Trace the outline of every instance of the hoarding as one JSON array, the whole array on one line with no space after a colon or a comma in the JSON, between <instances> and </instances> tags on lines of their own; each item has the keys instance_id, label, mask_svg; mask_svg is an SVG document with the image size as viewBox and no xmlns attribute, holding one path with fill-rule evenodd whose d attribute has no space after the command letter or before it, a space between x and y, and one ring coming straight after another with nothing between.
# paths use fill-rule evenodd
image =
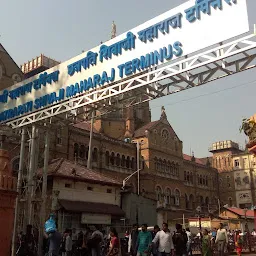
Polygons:
<instances>
[{"instance_id":1,"label":"hoarding","mask_svg":"<svg viewBox=\"0 0 256 256\"><path fill-rule=\"evenodd\" d=\"M84 224L101 224L110 225L111 223L111 215L96 214L82 213L81 218L81 223Z\"/></svg>"},{"instance_id":2,"label":"hoarding","mask_svg":"<svg viewBox=\"0 0 256 256\"><path fill-rule=\"evenodd\" d=\"M98 46L40 74L33 77L0 92L0 122L5 122L47 107L51 105L88 92L89 91L108 86L112 83L117 82L132 75L136 75L148 69L190 54L203 49L212 45L240 35L249 31L249 26L246 0L191 0L163 14L156 17L133 29L103 44Z\"/></svg>"}]
</instances>

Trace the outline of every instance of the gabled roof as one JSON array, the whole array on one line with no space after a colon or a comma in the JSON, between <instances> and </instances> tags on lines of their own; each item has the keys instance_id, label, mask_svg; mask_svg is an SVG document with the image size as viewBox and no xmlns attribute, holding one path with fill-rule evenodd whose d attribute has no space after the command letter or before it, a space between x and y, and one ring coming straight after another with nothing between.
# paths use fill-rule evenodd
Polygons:
<instances>
[{"instance_id":1,"label":"gabled roof","mask_svg":"<svg viewBox=\"0 0 256 256\"><path fill-rule=\"evenodd\" d=\"M73 125L73 127L88 131L90 131L91 127L91 123L87 121L83 121L85 122L80 122ZM93 132L96 133L98 133L98 131L94 128L93 127Z\"/></svg>"},{"instance_id":2,"label":"gabled roof","mask_svg":"<svg viewBox=\"0 0 256 256\"><path fill-rule=\"evenodd\" d=\"M161 120L154 121L149 123L138 129L134 132L134 138L143 137L145 136L145 131L148 130L150 131L159 124L162 123L166 124L168 127L170 133L173 133L178 137L174 130L170 124L167 119L159 119Z\"/></svg>"},{"instance_id":3,"label":"gabled roof","mask_svg":"<svg viewBox=\"0 0 256 256\"><path fill-rule=\"evenodd\" d=\"M188 161L192 161L192 156L185 154L183 154L183 159ZM201 159L197 158L195 158L195 162L198 164L202 165L206 165Z\"/></svg>"},{"instance_id":4,"label":"gabled roof","mask_svg":"<svg viewBox=\"0 0 256 256\"><path fill-rule=\"evenodd\" d=\"M145 136L145 132L146 130L150 130L156 125L162 122L160 121L162 120L156 120L158 121L154 121L147 124L138 129L134 132L134 136L135 138L140 137L141 137Z\"/></svg>"},{"instance_id":5,"label":"gabled roof","mask_svg":"<svg viewBox=\"0 0 256 256\"><path fill-rule=\"evenodd\" d=\"M252 210L246 210L246 217L245 215L245 210L240 208L232 207L225 207L223 208L231 212L244 218L247 217L250 218L254 218L254 211Z\"/></svg>"},{"instance_id":6,"label":"gabled roof","mask_svg":"<svg viewBox=\"0 0 256 256\"><path fill-rule=\"evenodd\" d=\"M91 170L90 170L85 167L62 158L58 158L60 159L55 159L50 162L48 166L48 176L56 177L60 177L78 180L85 181L92 183L100 184L117 186L121 186L123 184L122 183L110 177L104 175L98 172ZM42 169L39 169L39 174L42 174Z\"/></svg>"}]
</instances>

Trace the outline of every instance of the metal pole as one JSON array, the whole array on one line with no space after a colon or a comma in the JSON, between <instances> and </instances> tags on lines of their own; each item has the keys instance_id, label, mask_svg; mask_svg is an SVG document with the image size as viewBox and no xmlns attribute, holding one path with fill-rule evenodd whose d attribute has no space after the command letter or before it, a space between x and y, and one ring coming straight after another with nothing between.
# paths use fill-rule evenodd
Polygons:
<instances>
[{"instance_id":1,"label":"metal pole","mask_svg":"<svg viewBox=\"0 0 256 256\"><path fill-rule=\"evenodd\" d=\"M24 128L22 128L21 142L20 153L19 164L19 168L17 184L17 192L18 194L16 198L15 205L15 210L14 223L12 241L12 256L13 256L17 253L15 252L16 242L16 235L19 216L19 202L21 193L22 181L22 174L24 166L25 151L26 135L26 129Z\"/></svg>"},{"instance_id":2,"label":"metal pole","mask_svg":"<svg viewBox=\"0 0 256 256\"><path fill-rule=\"evenodd\" d=\"M94 109L92 113L91 124L90 134L89 147L88 157L87 164L87 168L90 169L92 168L91 162L92 154L92 143L93 131L94 115Z\"/></svg>"},{"instance_id":3,"label":"metal pole","mask_svg":"<svg viewBox=\"0 0 256 256\"><path fill-rule=\"evenodd\" d=\"M37 134L36 130L37 130L35 125L32 125L31 142L30 158L29 169L28 185L27 202L27 224L32 224L32 213L33 209L32 202L33 186L34 184L33 179L35 170L35 166L36 160L35 162L36 148L36 134Z\"/></svg>"},{"instance_id":4,"label":"metal pole","mask_svg":"<svg viewBox=\"0 0 256 256\"><path fill-rule=\"evenodd\" d=\"M49 155L50 141L49 130L47 127L45 135L45 140L44 159L43 177L42 192L42 202L41 215L40 222L41 226L39 229L39 236L38 247L39 255L42 255L42 251L43 235L43 225L45 221L46 211L47 192L47 177L48 169Z\"/></svg>"},{"instance_id":5,"label":"metal pole","mask_svg":"<svg viewBox=\"0 0 256 256\"><path fill-rule=\"evenodd\" d=\"M138 185L138 195L140 195L140 144L138 140L136 144L137 152L137 181L138 179L137 183L138 181L137 187Z\"/></svg>"}]
</instances>

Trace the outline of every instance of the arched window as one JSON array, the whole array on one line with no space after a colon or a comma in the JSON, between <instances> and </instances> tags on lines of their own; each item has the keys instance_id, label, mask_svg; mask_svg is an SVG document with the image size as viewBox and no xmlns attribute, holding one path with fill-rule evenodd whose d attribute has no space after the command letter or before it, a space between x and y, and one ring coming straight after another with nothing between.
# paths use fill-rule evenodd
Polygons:
<instances>
[{"instance_id":1,"label":"arched window","mask_svg":"<svg viewBox=\"0 0 256 256\"><path fill-rule=\"evenodd\" d=\"M175 168L175 174L178 178L179 176L179 165L180 164L176 163Z\"/></svg>"},{"instance_id":2,"label":"arched window","mask_svg":"<svg viewBox=\"0 0 256 256\"><path fill-rule=\"evenodd\" d=\"M86 159L88 159L89 153L89 145L86 149Z\"/></svg>"},{"instance_id":3,"label":"arched window","mask_svg":"<svg viewBox=\"0 0 256 256\"><path fill-rule=\"evenodd\" d=\"M204 201L203 196L200 196L200 205L203 206L204 205Z\"/></svg>"},{"instance_id":4,"label":"arched window","mask_svg":"<svg viewBox=\"0 0 256 256\"><path fill-rule=\"evenodd\" d=\"M202 175L200 175L200 177L199 184L202 185L203 183L202 179Z\"/></svg>"},{"instance_id":5,"label":"arched window","mask_svg":"<svg viewBox=\"0 0 256 256\"><path fill-rule=\"evenodd\" d=\"M177 189L175 189L175 195L174 193L175 199L175 205L178 206L180 205L180 191Z\"/></svg>"},{"instance_id":6,"label":"arched window","mask_svg":"<svg viewBox=\"0 0 256 256\"><path fill-rule=\"evenodd\" d=\"M130 168L130 158L131 157L127 156L126 161L126 168Z\"/></svg>"},{"instance_id":7,"label":"arched window","mask_svg":"<svg viewBox=\"0 0 256 256\"><path fill-rule=\"evenodd\" d=\"M166 160L164 158L162 166L163 173L164 172L166 171Z\"/></svg>"},{"instance_id":8,"label":"arched window","mask_svg":"<svg viewBox=\"0 0 256 256\"><path fill-rule=\"evenodd\" d=\"M156 189L156 197L157 201L160 201L161 199L162 194L162 190L160 186L157 186Z\"/></svg>"},{"instance_id":9,"label":"arched window","mask_svg":"<svg viewBox=\"0 0 256 256\"><path fill-rule=\"evenodd\" d=\"M121 164L122 167L125 167L125 161L126 163L125 157L126 156L122 155Z\"/></svg>"},{"instance_id":10,"label":"arched window","mask_svg":"<svg viewBox=\"0 0 256 256\"><path fill-rule=\"evenodd\" d=\"M202 183L204 185L206 185L205 176L203 174L203 178Z\"/></svg>"},{"instance_id":11,"label":"arched window","mask_svg":"<svg viewBox=\"0 0 256 256\"><path fill-rule=\"evenodd\" d=\"M233 201L231 197L228 198L228 203L231 208L233 205Z\"/></svg>"},{"instance_id":12,"label":"arched window","mask_svg":"<svg viewBox=\"0 0 256 256\"><path fill-rule=\"evenodd\" d=\"M159 159L159 170L162 171L162 166L163 164L161 159Z\"/></svg>"},{"instance_id":13,"label":"arched window","mask_svg":"<svg viewBox=\"0 0 256 256\"><path fill-rule=\"evenodd\" d=\"M154 159L154 165L156 172L158 169L158 160L156 156Z\"/></svg>"},{"instance_id":14,"label":"arched window","mask_svg":"<svg viewBox=\"0 0 256 256\"><path fill-rule=\"evenodd\" d=\"M190 181L192 185L193 183L193 173L191 171L190 176Z\"/></svg>"},{"instance_id":15,"label":"arched window","mask_svg":"<svg viewBox=\"0 0 256 256\"><path fill-rule=\"evenodd\" d=\"M187 173L187 178L186 178L189 183L191 182L190 179L190 175L188 171Z\"/></svg>"},{"instance_id":16,"label":"arched window","mask_svg":"<svg viewBox=\"0 0 256 256\"><path fill-rule=\"evenodd\" d=\"M175 166L174 162L171 162L171 173L174 177L175 173L174 170L175 172L174 168L175 170Z\"/></svg>"},{"instance_id":17,"label":"arched window","mask_svg":"<svg viewBox=\"0 0 256 256\"><path fill-rule=\"evenodd\" d=\"M92 154L92 160L93 162L97 162L98 160L98 149L96 148L94 148Z\"/></svg>"},{"instance_id":18,"label":"arched window","mask_svg":"<svg viewBox=\"0 0 256 256\"><path fill-rule=\"evenodd\" d=\"M109 155L109 151L106 151L105 156L105 162L106 166L109 166L110 159Z\"/></svg>"},{"instance_id":19,"label":"arched window","mask_svg":"<svg viewBox=\"0 0 256 256\"><path fill-rule=\"evenodd\" d=\"M206 186L208 186L209 182L208 181L209 179L207 175L206 178Z\"/></svg>"},{"instance_id":20,"label":"arched window","mask_svg":"<svg viewBox=\"0 0 256 256\"><path fill-rule=\"evenodd\" d=\"M131 163L133 171L134 169L135 171L135 158L132 158Z\"/></svg>"},{"instance_id":21,"label":"arched window","mask_svg":"<svg viewBox=\"0 0 256 256\"><path fill-rule=\"evenodd\" d=\"M170 174L171 170L171 164L169 160L167 163L167 173Z\"/></svg>"},{"instance_id":22,"label":"arched window","mask_svg":"<svg viewBox=\"0 0 256 256\"><path fill-rule=\"evenodd\" d=\"M76 142L74 145L74 158L77 158L79 155L79 146Z\"/></svg>"},{"instance_id":23,"label":"arched window","mask_svg":"<svg viewBox=\"0 0 256 256\"><path fill-rule=\"evenodd\" d=\"M13 176L18 177L19 167L19 160L21 159L17 158L14 160L13 159L12 166L12 170Z\"/></svg>"},{"instance_id":24,"label":"arched window","mask_svg":"<svg viewBox=\"0 0 256 256\"><path fill-rule=\"evenodd\" d=\"M85 157L85 146L83 145L81 145L79 151L79 157L82 159L86 158Z\"/></svg>"},{"instance_id":25,"label":"arched window","mask_svg":"<svg viewBox=\"0 0 256 256\"><path fill-rule=\"evenodd\" d=\"M119 152L116 157L116 165L119 166L120 166L121 161Z\"/></svg>"},{"instance_id":26,"label":"arched window","mask_svg":"<svg viewBox=\"0 0 256 256\"><path fill-rule=\"evenodd\" d=\"M205 205L207 208L208 210L209 202L209 198L207 196L205 199Z\"/></svg>"},{"instance_id":27,"label":"arched window","mask_svg":"<svg viewBox=\"0 0 256 256\"><path fill-rule=\"evenodd\" d=\"M194 209L194 204L195 204L194 200L194 196L191 194L190 193L189 200L189 207L190 209Z\"/></svg>"},{"instance_id":28,"label":"arched window","mask_svg":"<svg viewBox=\"0 0 256 256\"><path fill-rule=\"evenodd\" d=\"M161 169L161 159L158 159L157 164L157 170L160 171Z\"/></svg>"},{"instance_id":29,"label":"arched window","mask_svg":"<svg viewBox=\"0 0 256 256\"><path fill-rule=\"evenodd\" d=\"M114 152L112 152L110 158L110 164L113 165L115 164L115 156Z\"/></svg>"},{"instance_id":30,"label":"arched window","mask_svg":"<svg viewBox=\"0 0 256 256\"><path fill-rule=\"evenodd\" d=\"M166 203L170 205L171 203L171 192L170 188L167 188L166 191Z\"/></svg>"},{"instance_id":31,"label":"arched window","mask_svg":"<svg viewBox=\"0 0 256 256\"><path fill-rule=\"evenodd\" d=\"M187 173L188 172L184 171L184 180L187 181Z\"/></svg>"},{"instance_id":32,"label":"arched window","mask_svg":"<svg viewBox=\"0 0 256 256\"><path fill-rule=\"evenodd\" d=\"M185 196L185 203L186 209L189 209L189 199L186 193Z\"/></svg>"}]
</instances>

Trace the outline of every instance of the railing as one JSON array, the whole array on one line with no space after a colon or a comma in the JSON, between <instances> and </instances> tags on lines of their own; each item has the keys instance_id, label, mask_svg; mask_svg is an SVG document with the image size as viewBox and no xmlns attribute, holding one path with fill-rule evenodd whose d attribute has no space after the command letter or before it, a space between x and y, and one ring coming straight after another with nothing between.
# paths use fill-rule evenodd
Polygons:
<instances>
[{"instance_id":1,"label":"railing","mask_svg":"<svg viewBox=\"0 0 256 256\"><path fill-rule=\"evenodd\" d=\"M11 176L7 175L0 174L0 189L5 190L11 190L16 191L17 183L17 181L16 177Z\"/></svg>"}]
</instances>

